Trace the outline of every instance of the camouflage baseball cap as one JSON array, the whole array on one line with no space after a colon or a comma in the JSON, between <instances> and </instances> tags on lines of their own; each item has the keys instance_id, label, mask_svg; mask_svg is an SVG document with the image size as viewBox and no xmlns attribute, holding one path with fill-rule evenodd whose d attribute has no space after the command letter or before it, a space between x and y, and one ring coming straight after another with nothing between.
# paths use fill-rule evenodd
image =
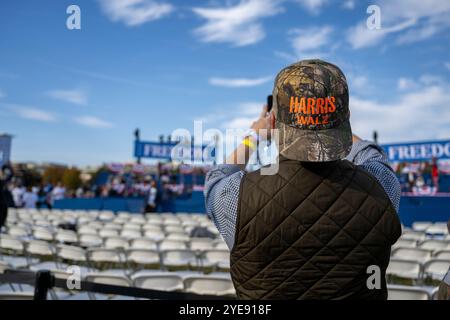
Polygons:
<instances>
[{"instance_id":1,"label":"camouflage baseball cap","mask_svg":"<svg viewBox=\"0 0 450 320\"><path fill-rule=\"evenodd\" d=\"M284 68L276 77L273 95L273 107L279 132L279 146L280 154L287 158L302 161L310 161L317 162L338 160L346 157L350 152L352 145L352 133L350 124L349 99L347 82L345 76L337 66L321 60L304 60Z\"/></svg>"}]
</instances>

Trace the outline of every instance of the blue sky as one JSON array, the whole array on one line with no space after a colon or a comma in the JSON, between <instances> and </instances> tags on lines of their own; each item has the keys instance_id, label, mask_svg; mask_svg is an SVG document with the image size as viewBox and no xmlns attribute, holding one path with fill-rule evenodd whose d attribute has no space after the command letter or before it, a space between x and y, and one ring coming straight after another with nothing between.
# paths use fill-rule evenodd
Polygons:
<instances>
[{"instance_id":1,"label":"blue sky","mask_svg":"<svg viewBox=\"0 0 450 320\"><path fill-rule=\"evenodd\" d=\"M438 0L382 0L378 1L288 0L205 1L195 0L89 0L62 1L5 0L0 2L0 131L14 134L12 161L49 161L80 165L94 165L106 162L132 160L132 131L139 126L144 140L155 140L160 133L169 134L176 128L193 129L193 120L203 120L206 128L246 127L259 112L259 107L271 91L274 77L281 68L297 60L305 58L321 58L339 65L347 76L350 88L351 121L355 133L369 139L374 129L378 130L381 143L450 138L450 31L450 2ZM66 9L71 3L81 7L81 30L67 30L66 25ZM368 30L366 26L368 4L378 4L381 10L381 30Z\"/></svg>"}]
</instances>

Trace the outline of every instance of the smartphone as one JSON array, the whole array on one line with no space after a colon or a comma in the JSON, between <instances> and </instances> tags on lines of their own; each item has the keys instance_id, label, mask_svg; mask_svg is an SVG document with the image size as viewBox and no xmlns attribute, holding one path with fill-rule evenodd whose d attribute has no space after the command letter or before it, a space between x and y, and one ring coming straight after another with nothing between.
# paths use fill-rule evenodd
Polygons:
<instances>
[{"instance_id":1,"label":"smartphone","mask_svg":"<svg viewBox=\"0 0 450 320\"><path fill-rule=\"evenodd\" d=\"M267 110L269 113L272 109L273 103L273 97L272 95L268 95L267 100Z\"/></svg>"}]
</instances>

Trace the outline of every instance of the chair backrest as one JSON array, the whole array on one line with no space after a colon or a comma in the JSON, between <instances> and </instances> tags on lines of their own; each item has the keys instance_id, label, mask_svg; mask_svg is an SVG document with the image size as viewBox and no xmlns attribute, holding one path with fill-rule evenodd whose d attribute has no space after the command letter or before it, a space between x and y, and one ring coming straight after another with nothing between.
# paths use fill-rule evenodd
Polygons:
<instances>
[{"instance_id":1,"label":"chair backrest","mask_svg":"<svg viewBox=\"0 0 450 320\"><path fill-rule=\"evenodd\" d=\"M101 237L97 235L91 234L81 234L79 237L79 241L81 245L89 247L92 246L99 246L103 244L103 241Z\"/></svg>"},{"instance_id":2,"label":"chair backrest","mask_svg":"<svg viewBox=\"0 0 450 320\"><path fill-rule=\"evenodd\" d=\"M32 255L47 256L51 256L54 254L55 250L53 246L49 243L45 241L35 240L30 240L26 245L26 251L27 253Z\"/></svg>"},{"instance_id":3,"label":"chair backrest","mask_svg":"<svg viewBox=\"0 0 450 320\"><path fill-rule=\"evenodd\" d=\"M152 275L143 275L135 277L133 281L134 285L139 288L164 291L180 291L184 289L183 283L183 279L179 275L167 273L168 274Z\"/></svg>"},{"instance_id":4,"label":"chair backrest","mask_svg":"<svg viewBox=\"0 0 450 320\"><path fill-rule=\"evenodd\" d=\"M104 242L105 246L105 248L111 248L115 249L118 248L122 249L126 249L129 247L129 243L127 239L122 237L108 237L110 238L106 238Z\"/></svg>"},{"instance_id":5,"label":"chair backrest","mask_svg":"<svg viewBox=\"0 0 450 320\"><path fill-rule=\"evenodd\" d=\"M0 259L0 274L4 273L4 271L11 268L12 266L8 263L4 261L2 261Z\"/></svg>"},{"instance_id":6,"label":"chair backrest","mask_svg":"<svg viewBox=\"0 0 450 320\"><path fill-rule=\"evenodd\" d=\"M426 290L415 287L399 286L388 285L388 300L429 300L430 298L430 294Z\"/></svg>"},{"instance_id":7,"label":"chair backrest","mask_svg":"<svg viewBox=\"0 0 450 320\"><path fill-rule=\"evenodd\" d=\"M8 234L15 237L25 237L29 235L29 230L26 228L18 226L11 226L9 227L8 228Z\"/></svg>"},{"instance_id":8,"label":"chair backrest","mask_svg":"<svg viewBox=\"0 0 450 320\"><path fill-rule=\"evenodd\" d=\"M123 225L123 229L136 230L140 231L141 229L141 225L139 224L128 222Z\"/></svg>"},{"instance_id":9,"label":"chair backrest","mask_svg":"<svg viewBox=\"0 0 450 320\"><path fill-rule=\"evenodd\" d=\"M119 275L99 274L92 274L90 275L86 275L85 280L91 282L102 284L106 284L120 286L130 287L132 284L131 280L124 276Z\"/></svg>"},{"instance_id":10,"label":"chair backrest","mask_svg":"<svg viewBox=\"0 0 450 320\"><path fill-rule=\"evenodd\" d=\"M115 229L101 229L103 230L99 230L99 235L104 238L111 237L115 237L119 236L119 231Z\"/></svg>"},{"instance_id":11,"label":"chair backrest","mask_svg":"<svg viewBox=\"0 0 450 320\"><path fill-rule=\"evenodd\" d=\"M89 249L87 252L87 256L90 261L95 262L122 262L122 260L120 254L114 249L99 248L95 248L93 249Z\"/></svg>"},{"instance_id":12,"label":"chair backrest","mask_svg":"<svg viewBox=\"0 0 450 320\"><path fill-rule=\"evenodd\" d=\"M159 252L155 250L143 249L128 249L126 252L127 261L132 262L139 264L160 264L160 259Z\"/></svg>"},{"instance_id":13,"label":"chair backrest","mask_svg":"<svg viewBox=\"0 0 450 320\"><path fill-rule=\"evenodd\" d=\"M22 241L19 239L2 235L0 237L0 248L3 249L7 250L11 250L18 253L22 253L24 249L24 245Z\"/></svg>"},{"instance_id":14,"label":"chair backrest","mask_svg":"<svg viewBox=\"0 0 450 320\"><path fill-rule=\"evenodd\" d=\"M419 222L414 222L412 225L412 229L418 231L424 231L429 227L433 225L433 223L429 221L423 221L421 222L417 221Z\"/></svg>"},{"instance_id":15,"label":"chair backrest","mask_svg":"<svg viewBox=\"0 0 450 320\"><path fill-rule=\"evenodd\" d=\"M425 249L436 251L441 250L445 250L450 249L450 242L443 240L425 240L419 244L419 247Z\"/></svg>"},{"instance_id":16,"label":"chair backrest","mask_svg":"<svg viewBox=\"0 0 450 320\"><path fill-rule=\"evenodd\" d=\"M208 261L214 263L225 262L229 262L230 260L230 252L227 250L219 249L216 249L212 250L207 250L203 252L203 257Z\"/></svg>"},{"instance_id":17,"label":"chair backrest","mask_svg":"<svg viewBox=\"0 0 450 320\"><path fill-rule=\"evenodd\" d=\"M134 239L142 237L141 231L140 230L128 229L123 229L121 233L121 237L123 237L129 239Z\"/></svg>"},{"instance_id":18,"label":"chair backrest","mask_svg":"<svg viewBox=\"0 0 450 320\"><path fill-rule=\"evenodd\" d=\"M435 223L427 228L425 231L427 234L434 235L447 235L448 233L447 225L444 223L445 224L439 223Z\"/></svg>"},{"instance_id":19,"label":"chair backrest","mask_svg":"<svg viewBox=\"0 0 450 320\"><path fill-rule=\"evenodd\" d=\"M450 259L433 259L426 262L423 267L424 271L424 277L429 276L434 279L441 280L443 279L445 275L450 269Z\"/></svg>"},{"instance_id":20,"label":"chair backrest","mask_svg":"<svg viewBox=\"0 0 450 320\"><path fill-rule=\"evenodd\" d=\"M159 248L161 251L166 250L179 250L186 249L187 247L186 243L184 241L172 240L164 240L159 244Z\"/></svg>"},{"instance_id":21,"label":"chair backrest","mask_svg":"<svg viewBox=\"0 0 450 320\"><path fill-rule=\"evenodd\" d=\"M65 243L74 243L78 241L78 238L77 233L71 230L59 230L55 235L55 240Z\"/></svg>"},{"instance_id":22,"label":"chair backrest","mask_svg":"<svg viewBox=\"0 0 450 320\"><path fill-rule=\"evenodd\" d=\"M177 232L175 233L170 233L166 235L166 239L169 240L173 240L186 242L190 240L190 237L186 234L183 232Z\"/></svg>"},{"instance_id":23,"label":"chair backrest","mask_svg":"<svg viewBox=\"0 0 450 320\"><path fill-rule=\"evenodd\" d=\"M405 278L418 279L420 278L421 268L421 264L417 261L391 258L386 273L388 275L392 275L401 277Z\"/></svg>"},{"instance_id":24,"label":"chair backrest","mask_svg":"<svg viewBox=\"0 0 450 320\"><path fill-rule=\"evenodd\" d=\"M39 240L49 241L53 241L54 237L54 236L53 232L43 228L34 228L33 231L33 237Z\"/></svg>"},{"instance_id":25,"label":"chair backrest","mask_svg":"<svg viewBox=\"0 0 450 320\"><path fill-rule=\"evenodd\" d=\"M164 239L165 235L164 232L160 231L151 230L147 230L144 232L144 236L147 238L151 239L155 241L159 241L163 239Z\"/></svg>"},{"instance_id":26,"label":"chair backrest","mask_svg":"<svg viewBox=\"0 0 450 320\"><path fill-rule=\"evenodd\" d=\"M436 252L435 251L433 258L438 259L450 259L450 250L440 250Z\"/></svg>"},{"instance_id":27,"label":"chair backrest","mask_svg":"<svg viewBox=\"0 0 450 320\"><path fill-rule=\"evenodd\" d=\"M86 251L82 248L74 246L64 245L59 245L57 248L57 256L60 258L69 260L74 261L78 261L82 262L86 261Z\"/></svg>"},{"instance_id":28,"label":"chair backrest","mask_svg":"<svg viewBox=\"0 0 450 320\"><path fill-rule=\"evenodd\" d=\"M144 238L138 238L131 241L131 243L130 248L135 249L158 250L157 246L156 242L150 239Z\"/></svg>"},{"instance_id":29,"label":"chair backrest","mask_svg":"<svg viewBox=\"0 0 450 320\"><path fill-rule=\"evenodd\" d=\"M416 247L417 245L417 240L413 239L402 239L401 236L393 246L394 248L399 247Z\"/></svg>"},{"instance_id":30,"label":"chair backrest","mask_svg":"<svg viewBox=\"0 0 450 320\"><path fill-rule=\"evenodd\" d=\"M83 226L78 229L78 234L81 235L97 235L98 233L96 228L93 228L89 226Z\"/></svg>"},{"instance_id":31,"label":"chair backrest","mask_svg":"<svg viewBox=\"0 0 450 320\"><path fill-rule=\"evenodd\" d=\"M395 248L392 253L393 257L409 260L415 260L421 262L423 262L431 258L432 251L430 250L419 248Z\"/></svg>"},{"instance_id":32,"label":"chair backrest","mask_svg":"<svg viewBox=\"0 0 450 320\"><path fill-rule=\"evenodd\" d=\"M234 287L231 279L226 278L222 277L204 276L189 276L184 279L185 291L199 294L212 295L229 295L235 293Z\"/></svg>"},{"instance_id":33,"label":"chair backrest","mask_svg":"<svg viewBox=\"0 0 450 320\"><path fill-rule=\"evenodd\" d=\"M421 231L415 231L411 230L409 231L404 231L402 235L401 234L401 239L408 240L408 239L411 240L421 241L425 239L426 237L426 236L425 232Z\"/></svg>"},{"instance_id":34,"label":"chair backrest","mask_svg":"<svg viewBox=\"0 0 450 320\"><path fill-rule=\"evenodd\" d=\"M193 251L185 249L178 250L174 249L176 250L165 250L161 252L163 260L173 260L188 261L192 261L196 259L196 255Z\"/></svg>"}]
</instances>

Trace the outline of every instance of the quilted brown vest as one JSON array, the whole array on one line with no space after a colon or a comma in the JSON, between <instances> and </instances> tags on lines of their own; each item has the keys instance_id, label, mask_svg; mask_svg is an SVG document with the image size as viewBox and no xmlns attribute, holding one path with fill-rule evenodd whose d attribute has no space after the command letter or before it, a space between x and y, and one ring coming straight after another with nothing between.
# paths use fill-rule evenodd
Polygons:
<instances>
[{"instance_id":1,"label":"quilted brown vest","mask_svg":"<svg viewBox=\"0 0 450 320\"><path fill-rule=\"evenodd\" d=\"M259 171L246 174L242 180L234 246L231 253L231 275L239 299L387 299L385 273L390 257L391 246L401 235L401 225L396 211L379 183L370 174L346 160L324 163L306 163L280 158L279 172L274 175L261 175ZM366 273L369 265L378 265L381 271L381 289L368 290L366 282L371 273Z\"/></svg>"}]
</instances>

